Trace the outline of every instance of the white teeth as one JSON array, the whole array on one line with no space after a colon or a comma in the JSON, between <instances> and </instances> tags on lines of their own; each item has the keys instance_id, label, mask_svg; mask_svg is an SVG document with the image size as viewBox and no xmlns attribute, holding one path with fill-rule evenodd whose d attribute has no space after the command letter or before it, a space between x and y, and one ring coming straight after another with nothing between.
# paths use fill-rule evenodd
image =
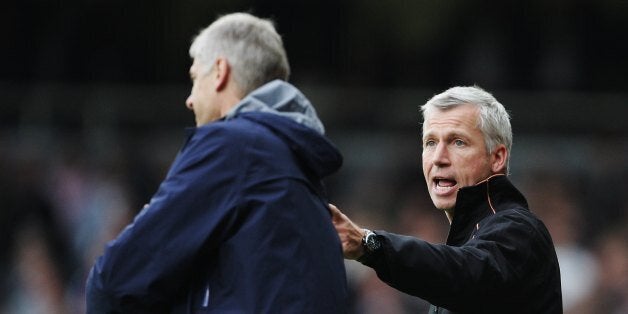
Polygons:
<instances>
[{"instance_id":1,"label":"white teeth","mask_svg":"<svg viewBox=\"0 0 628 314\"><path fill-rule=\"evenodd\" d=\"M440 187L452 187L456 185L456 182L452 180L444 179L437 179L436 181L436 185Z\"/></svg>"}]
</instances>

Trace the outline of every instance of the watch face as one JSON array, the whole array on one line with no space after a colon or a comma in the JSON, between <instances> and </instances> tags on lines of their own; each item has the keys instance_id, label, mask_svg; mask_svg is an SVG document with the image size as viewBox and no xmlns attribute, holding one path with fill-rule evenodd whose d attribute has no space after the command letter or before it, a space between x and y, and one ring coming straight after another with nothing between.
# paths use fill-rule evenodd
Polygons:
<instances>
[{"instance_id":1,"label":"watch face","mask_svg":"<svg viewBox=\"0 0 628 314\"><path fill-rule=\"evenodd\" d=\"M381 246L381 244L375 233L371 233L367 235L366 244L367 248L372 252L378 250Z\"/></svg>"}]
</instances>

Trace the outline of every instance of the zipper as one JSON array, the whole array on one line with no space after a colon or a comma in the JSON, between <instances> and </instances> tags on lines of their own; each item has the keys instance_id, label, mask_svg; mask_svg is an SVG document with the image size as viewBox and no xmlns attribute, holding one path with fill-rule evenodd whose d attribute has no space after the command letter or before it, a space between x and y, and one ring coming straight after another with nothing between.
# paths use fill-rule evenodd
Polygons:
<instances>
[{"instance_id":1,"label":"zipper","mask_svg":"<svg viewBox=\"0 0 628 314\"><path fill-rule=\"evenodd\" d=\"M207 284L204 296L203 298L202 307L207 308L209 305L210 289L209 284Z\"/></svg>"}]
</instances>

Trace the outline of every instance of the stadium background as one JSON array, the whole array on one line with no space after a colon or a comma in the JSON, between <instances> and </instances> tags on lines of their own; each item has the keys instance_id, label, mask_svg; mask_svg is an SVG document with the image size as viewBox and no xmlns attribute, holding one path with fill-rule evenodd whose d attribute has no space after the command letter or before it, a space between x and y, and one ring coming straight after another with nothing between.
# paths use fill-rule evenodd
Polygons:
<instances>
[{"instance_id":1,"label":"stadium background","mask_svg":"<svg viewBox=\"0 0 628 314\"><path fill-rule=\"evenodd\" d=\"M344 168L326 181L331 199L359 223L375 229L386 229L443 243L447 230L446 217L433 209L425 190L420 165L419 105L449 86L476 84L492 92L511 112L515 137L511 166L513 179L525 192L533 210L546 221L557 245L561 262L566 313L628 312L628 139L626 74L628 69L628 0L503 2L499 1L354 1L247 1L243 0L195 1L77 1L24 0L3 2L0 12L0 31L4 42L0 54L0 248L0 313L83 313L83 288L86 272L107 241L123 227L152 195L180 146L184 127L193 125L193 115L183 105L190 89L188 48L193 36L221 13L245 11L274 19L284 39L292 69L291 82L303 90L315 105L330 136L345 156ZM417 313L426 305L387 287L371 271L355 262L347 262L353 313Z\"/></svg>"}]
</instances>

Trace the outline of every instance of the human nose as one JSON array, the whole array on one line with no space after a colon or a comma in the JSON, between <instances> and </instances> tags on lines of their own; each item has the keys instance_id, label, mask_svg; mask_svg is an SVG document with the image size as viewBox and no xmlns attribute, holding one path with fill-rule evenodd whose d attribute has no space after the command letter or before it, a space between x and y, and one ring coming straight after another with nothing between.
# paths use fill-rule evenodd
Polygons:
<instances>
[{"instance_id":1,"label":"human nose","mask_svg":"<svg viewBox=\"0 0 628 314\"><path fill-rule=\"evenodd\" d=\"M185 102L186 107L190 110L194 109L193 108L193 106L192 95L189 95Z\"/></svg>"},{"instance_id":2,"label":"human nose","mask_svg":"<svg viewBox=\"0 0 628 314\"><path fill-rule=\"evenodd\" d=\"M436 147L434 151L433 158L433 164L436 166L441 167L449 165L450 163L449 155L447 147L444 143L440 142Z\"/></svg>"}]
</instances>

